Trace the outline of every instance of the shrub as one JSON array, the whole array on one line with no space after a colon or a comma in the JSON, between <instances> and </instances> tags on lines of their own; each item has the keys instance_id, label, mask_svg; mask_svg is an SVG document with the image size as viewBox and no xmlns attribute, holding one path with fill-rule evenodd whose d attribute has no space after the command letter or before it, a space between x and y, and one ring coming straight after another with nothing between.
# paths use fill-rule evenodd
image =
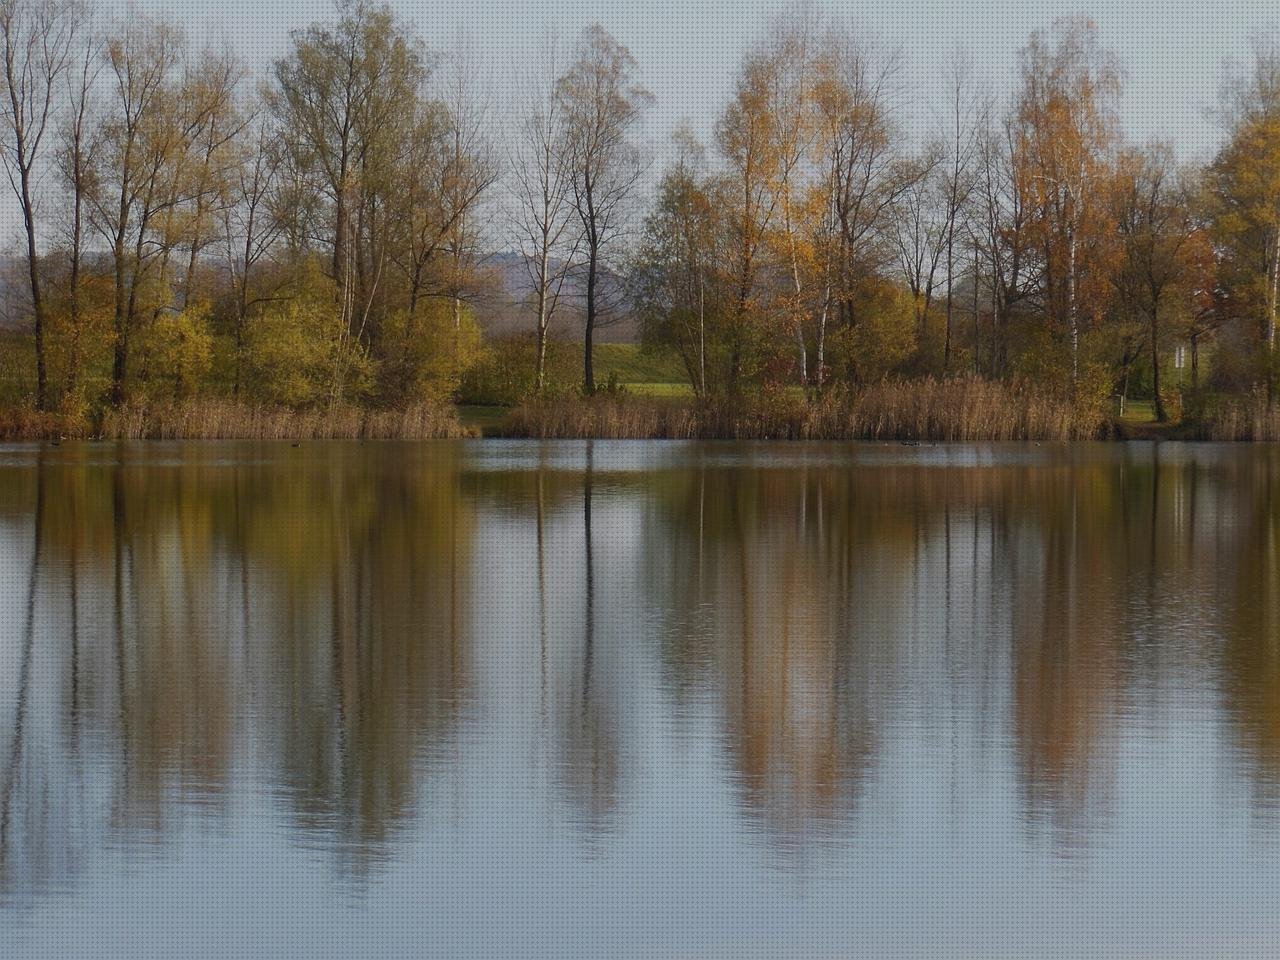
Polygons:
<instances>
[{"instance_id":1,"label":"shrub","mask_svg":"<svg viewBox=\"0 0 1280 960\"><path fill-rule=\"evenodd\" d=\"M382 361L380 371L383 399L391 404L424 400L440 402L453 398L466 375L482 356L482 334L470 307L463 307L456 323L448 302L433 298L419 306L415 312L397 311L386 318L381 329Z\"/></svg>"},{"instance_id":2,"label":"shrub","mask_svg":"<svg viewBox=\"0 0 1280 960\"><path fill-rule=\"evenodd\" d=\"M212 338L207 327L208 305L199 304L180 311L163 313L145 328L138 340L137 357L142 380L151 395L183 398L191 396L208 374L212 363Z\"/></svg>"},{"instance_id":3,"label":"shrub","mask_svg":"<svg viewBox=\"0 0 1280 960\"><path fill-rule=\"evenodd\" d=\"M531 333L495 340L485 345L476 360L460 383L458 395L461 402L469 404L511 406L534 396L536 389L536 337ZM550 339L547 344L544 397L565 396L575 391L581 382L581 361L578 356L579 348L577 344Z\"/></svg>"},{"instance_id":4,"label":"shrub","mask_svg":"<svg viewBox=\"0 0 1280 960\"><path fill-rule=\"evenodd\" d=\"M297 407L335 400L344 402L368 397L373 390L373 364L364 346L345 330L345 323L329 291L318 284L306 285L298 296L271 305L250 325L247 337L246 374L252 393L271 403Z\"/></svg>"}]
</instances>

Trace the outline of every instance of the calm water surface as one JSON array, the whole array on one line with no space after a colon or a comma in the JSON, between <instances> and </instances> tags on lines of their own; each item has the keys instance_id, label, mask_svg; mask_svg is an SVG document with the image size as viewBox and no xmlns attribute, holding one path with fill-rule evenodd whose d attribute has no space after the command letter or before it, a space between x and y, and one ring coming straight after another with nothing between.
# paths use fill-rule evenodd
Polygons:
<instances>
[{"instance_id":1,"label":"calm water surface","mask_svg":"<svg viewBox=\"0 0 1280 960\"><path fill-rule=\"evenodd\" d=\"M1280 447L1239 445L901 446L477 442L420 444L101 444L0 447L0 957L1028 957L1273 957L1280 953Z\"/></svg>"}]
</instances>

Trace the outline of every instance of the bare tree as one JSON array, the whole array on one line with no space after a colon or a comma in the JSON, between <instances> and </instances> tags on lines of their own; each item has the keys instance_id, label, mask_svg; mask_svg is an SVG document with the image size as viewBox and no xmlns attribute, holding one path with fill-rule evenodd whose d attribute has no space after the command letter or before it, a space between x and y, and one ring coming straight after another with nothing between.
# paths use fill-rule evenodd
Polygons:
<instances>
[{"instance_id":1,"label":"bare tree","mask_svg":"<svg viewBox=\"0 0 1280 960\"><path fill-rule=\"evenodd\" d=\"M481 230L476 213L482 197L500 179L500 168L487 132L488 102L476 93L472 65L460 51L448 60L443 101L446 139L444 175L440 183L441 203L445 213L444 246L449 258L444 279L455 332L460 328L462 302L470 287L480 255Z\"/></svg>"},{"instance_id":2,"label":"bare tree","mask_svg":"<svg viewBox=\"0 0 1280 960\"><path fill-rule=\"evenodd\" d=\"M186 192L190 198L187 232L188 260L183 280L182 297L184 307L192 300L196 287L200 257L204 249L218 240L218 232L209 223L217 223L217 214L229 205L233 181L242 172L237 169L244 158L235 146L249 126L249 120L236 109L236 95L242 72L242 66L229 54L220 54L206 58L188 84L191 114L195 126ZM267 146L259 140L258 147Z\"/></svg>"},{"instance_id":3,"label":"bare tree","mask_svg":"<svg viewBox=\"0 0 1280 960\"><path fill-rule=\"evenodd\" d=\"M1031 262L1032 258L1030 165L1020 158L1020 145L1015 123L1007 117L1000 117L997 103L988 99L980 109L976 145L976 185L970 201L972 223L979 250L989 274L991 301L991 374L998 377L1005 371L1008 358L1007 328L1013 311L1030 298L1036 285ZM976 286L980 271L975 257L974 277Z\"/></svg>"},{"instance_id":4,"label":"bare tree","mask_svg":"<svg viewBox=\"0 0 1280 960\"><path fill-rule=\"evenodd\" d=\"M139 281L144 270L148 230L163 191L163 174L170 159L172 126L161 118L171 100L170 79L184 48L181 34L165 23L133 16L113 31L106 48L113 95L101 128L102 148L98 153L90 218L109 245L114 267L114 338L111 401L118 406L124 399L130 337L137 316Z\"/></svg>"},{"instance_id":5,"label":"bare tree","mask_svg":"<svg viewBox=\"0 0 1280 960\"><path fill-rule=\"evenodd\" d=\"M512 193L515 207L511 221L516 243L534 290L536 334L536 390L541 395L545 391L548 332L575 257L580 234L573 230L576 220L572 194L572 177L563 100L556 96L557 71L554 60L554 45L548 44L551 54L547 76L530 75L523 81L528 97L510 159Z\"/></svg>"},{"instance_id":6,"label":"bare tree","mask_svg":"<svg viewBox=\"0 0 1280 960\"><path fill-rule=\"evenodd\" d=\"M37 409L48 409L48 376L45 344L46 306L41 283L33 177L53 118L63 75L69 66L75 37L84 17L80 6L60 0L0 0L0 40L3 46L6 93L0 112L6 132L0 154L11 186L21 205L24 225L37 363Z\"/></svg>"},{"instance_id":7,"label":"bare tree","mask_svg":"<svg viewBox=\"0 0 1280 960\"><path fill-rule=\"evenodd\" d=\"M582 229L582 244L586 257L586 311L584 335L584 392L595 392L592 351L594 331L600 320L600 283L603 258L624 227L628 203L645 170L645 162L631 135L651 97L636 79L638 65L628 50L597 23L585 30L575 59L556 87L566 121L573 201Z\"/></svg>"},{"instance_id":8,"label":"bare tree","mask_svg":"<svg viewBox=\"0 0 1280 960\"><path fill-rule=\"evenodd\" d=\"M1179 305L1174 301L1177 288L1195 277L1194 265L1190 262L1195 230L1190 200L1176 173L1172 149L1156 143L1143 151L1128 151L1119 158L1115 205L1115 220L1122 247L1121 259L1112 279L1123 309L1146 321L1146 339L1151 363L1155 419L1164 423L1169 417L1162 397L1160 347L1163 331L1162 322L1167 323ZM1193 291L1183 290L1183 306L1194 298Z\"/></svg>"},{"instance_id":9,"label":"bare tree","mask_svg":"<svg viewBox=\"0 0 1280 960\"><path fill-rule=\"evenodd\" d=\"M94 91L102 70L105 37L89 22L73 52L73 61L66 73L66 119L60 140L58 162L62 179L70 193L70 221L68 225L66 299L70 332L70 343L65 394L73 399L78 392L83 355L82 277L84 262L87 207L98 142L94 134Z\"/></svg>"},{"instance_id":10,"label":"bare tree","mask_svg":"<svg viewBox=\"0 0 1280 960\"><path fill-rule=\"evenodd\" d=\"M948 120L949 134L946 152L943 220L945 227L946 292L943 370L948 371L950 367L954 326L954 295L957 229L975 183L972 170L976 149L976 128L973 97L970 88L968 60L959 53L952 66L948 84ZM980 351L975 337L974 349L975 365ZM975 289L977 284L977 276L975 267Z\"/></svg>"},{"instance_id":11,"label":"bare tree","mask_svg":"<svg viewBox=\"0 0 1280 960\"><path fill-rule=\"evenodd\" d=\"M893 113L893 98L899 61L897 55L884 55L840 29L828 33L819 61L819 108L824 162L828 179L827 196L833 228L835 285L837 312L846 327L855 323L851 293L856 280L878 269L885 258L882 241L886 216L901 193L913 182L909 166L901 162L904 141ZM820 344L826 330L819 333Z\"/></svg>"},{"instance_id":12,"label":"bare tree","mask_svg":"<svg viewBox=\"0 0 1280 960\"><path fill-rule=\"evenodd\" d=\"M235 353L234 390L238 395L242 388L244 355L249 312L258 303L272 298L270 292L254 293L256 277L262 264L285 229L285 218L276 216L273 207L281 161L280 151L274 144L276 129L266 114L259 111L249 125L252 139L244 150L231 182L226 205L222 208L223 238L225 243L228 274L235 302Z\"/></svg>"},{"instance_id":13,"label":"bare tree","mask_svg":"<svg viewBox=\"0 0 1280 960\"><path fill-rule=\"evenodd\" d=\"M933 304L940 266L948 249L949 233L946 215L946 184L941 182L938 173L943 160L943 148L937 143L928 145L903 176L907 184L892 205L894 223L889 236L897 252L902 274L913 297L918 340L923 344L928 316ZM948 325L944 349L944 370L949 355L950 343L950 329ZM943 194L943 202L939 204L939 193Z\"/></svg>"}]
</instances>

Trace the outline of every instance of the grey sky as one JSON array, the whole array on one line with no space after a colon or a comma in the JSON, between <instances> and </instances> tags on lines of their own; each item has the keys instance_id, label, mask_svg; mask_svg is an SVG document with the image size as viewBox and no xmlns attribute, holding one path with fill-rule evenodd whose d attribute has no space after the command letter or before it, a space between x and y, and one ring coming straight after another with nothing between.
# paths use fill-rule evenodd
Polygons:
<instances>
[{"instance_id":1,"label":"grey sky","mask_svg":"<svg viewBox=\"0 0 1280 960\"><path fill-rule=\"evenodd\" d=\"M1280 10L1259 0L1143 0L1064 6L1032 0L975 0L954 4L939 0L869 0L861 3L818 2L812 5L830 16L843 17L902 55L907 121L915 131L927 127L934 108L930 98L957 46L966 50L978 78L996 89L1009 89L1017 51L1034 29L1046 27L1063 13L1086 13L1098 21L1105 43L1119 55L1128 73L1121 115L1128 136L1139 142L1155 136L1171 141L1184 158L1202 158L1212 154L1219 134L1205 114L1219 88L1224 60L1248 57L1250 38L1266 30L1275 33ZM787 5L779 0L547 0L543 2L487 0L453 3L391 0L395 10L418 25L428 44L437 49L456 46L459 37L468 38L471 62L484 74L496 102L507 100L520 64L537 57L541 39L550 28L568 45L584 25L597 19L629 46L641 64L645 85L656 95L647 130L656 152L661 154L671 129L686 117L704 137L727 98L740 54ZM133 0L136 9L177 19L195 42L225 42L261 71L286 48L288 30L333 14L331 0L187 0ZM18 232L13 203L0 205L7 240ZM123 0L98 0L101 9L123 13L129 8Z\"/></svg>"},{"instance_id":2,"label":"grey sky","mask_svg":"<svg viewBox=\"0 0 1280 960\"><path fill-rule=\"evenodd\" d=\"M904 82L914 99L913 113L928 115L930 87L957 44L966 49L979 75L996 85L1008 83L1016 51L1032 32L1064 13L1087 13L1099 23L1105 43L1119 54L1128 71L1124 109L1125 127L1136 140L1156 135L1177 141L1181 153L1192 155L1211 148L1215 132L1201 114L1217 91L1223 59L1247 56L1250 37L1268 28L1275 32L1280 10L1259 0L1148 0L1072 5L1016 0L972 0L960 4L931 0L869 0L861 3L815 2L816 9L848 19L904 54ZM656 100L652 120L657 134L687 115L702 129L725 100L740 53L786 5L778 0L563 0L547 2L484 0L450 3L392 0L398 12L418 24L430 45L450 46L461 31L470 37L474 60L493 72L495 89L506 89L510 67L536 54L545 27L554 27L567 43L588 21L599 20L633 50ZM331 14L330 0L224 0L214 3L137 0L138 9L168 12L186 25L192 38L224 38L247 59L266 62L283 49L289 29Z\"/></svg>"}]
</instances>

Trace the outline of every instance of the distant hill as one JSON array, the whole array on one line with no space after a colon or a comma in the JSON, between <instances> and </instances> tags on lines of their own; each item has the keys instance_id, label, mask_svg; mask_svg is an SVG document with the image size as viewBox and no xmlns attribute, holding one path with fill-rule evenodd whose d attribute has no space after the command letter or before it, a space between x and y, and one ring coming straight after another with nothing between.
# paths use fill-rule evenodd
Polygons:
<instances>
[{"instance_id":1,"label":"distant hill","mask_svg":"<svg viewBox=\"0 0 1280 960\"><path fill-rule=\"evenodd\" d=\"M481 280L474 304L481 327L488 336L504 336L533 331L535 323L534 287L523 256L515 252L503 252L488 256L481 266ZM624 296L622 278L606 268L601 275L600 288L603 317L596 330L595 341L601 343L633 343L639 339L638 329ZM0 330L18 330L29 325L24 257L0 254ZM582 270L575 269L566 282L552 327L552 336L573 340L581 339L585 312L585 277ZM220 263L210 262L208 269L223 270Z\"/></svg>"},{"instance_id":2,"label":"distant hill","mask_svg":"<svg viewBox=\"0 0 1280 960\"><path fill-rule=\"evenodd\" d=\"M502 252L488 256L482 264L483 279L475 307L481 327L488 336L502 336L533 331L537 312L534 289L526 259L518 252ZM639 339L639 331L625 298L622 278L612 271L604 270L600 276L599 287L603 316L596 329L595 340L601 343L632 343ZM585 271L575 268L566 281L558 309L551 326L553 337L577 339L582 336L585 313Z\"/></svg>"}]
</instances>

